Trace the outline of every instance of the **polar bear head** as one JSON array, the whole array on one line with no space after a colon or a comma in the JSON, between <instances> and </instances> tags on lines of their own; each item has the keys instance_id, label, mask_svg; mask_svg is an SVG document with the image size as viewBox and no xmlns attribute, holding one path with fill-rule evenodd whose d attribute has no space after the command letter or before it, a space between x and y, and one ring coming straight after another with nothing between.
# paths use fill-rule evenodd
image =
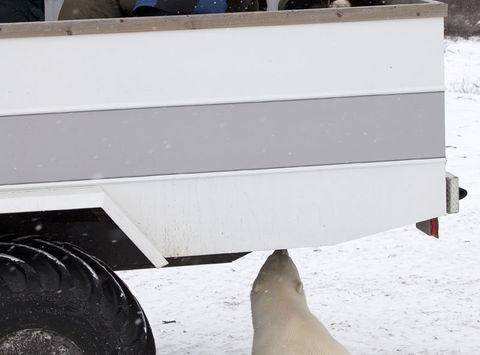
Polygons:
<instances>
[{"instance_id":1,"label":"polar bear head","mask_svg":"<svg viewBox=\"0 0 480 355\"><path fill-rule=\"evenodd\" d=\"M269 256L259 272L252 288L251 295L252 318L254 331L254 336L252 348L252 355L273 355L286 354L305 355L317 354L348 355L348 351L332 337L328 331L314 315L309 311L306 300L302 283L299 276L298 270L286 250L278 250Z\"/></svg>"},{"instance_id":2,"label":"polar bear head","mask_svg":"<svg viewBox=\"0 0 480 355\"><path fill-rule=\"evenodd\" d=\"M259 309L263 310L278 307L285 305L290 305L289 307L293 304L302 308L306 308L307 306L302 282L296 267L289 255L287 250L276 250L273 254L269 256L260 270L252 288L251 294L252 314L254 315L265 312L255 312Z\"/></svg>"}]
</instances>

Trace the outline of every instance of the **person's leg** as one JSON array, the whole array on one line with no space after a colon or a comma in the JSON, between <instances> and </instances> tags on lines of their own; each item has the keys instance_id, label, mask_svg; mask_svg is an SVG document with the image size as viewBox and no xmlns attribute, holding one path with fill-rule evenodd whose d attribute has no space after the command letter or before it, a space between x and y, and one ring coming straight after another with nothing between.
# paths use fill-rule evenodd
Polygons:
<instances>
[{"instance_id":1,"label":"person's leg","mask_svg":"<svg viewBox=\"0 0 480 355\"><path fill-rule=\"evenodd\" d=\"M154 16L171 15L175 15L192 14L199 0L137 0L135 7L133 12L134 16ZM147 7L152 9L140 9L143 7Z\"/></svg>"},{"instance_id":2,"label":"person's leg","mask_svg":"<svg viewBox=\"0 0 480 355\"><path fill-rule=\"evenodd\" d=\"M259 11L259 5L258 0L227 0L227 12L235 12L254 11Z\"/></svg>"},{"instance_id":3,"label":"person's leg","mask_svg":"<svg viewBox=\"0 0 480 355\"><path fill-rule=\"evenodd\" d=\"M193 12L195 14L218 13L224 13L226 10L226 0L199 0L198 4Z\"/></svg>"},{"instance_id":4,"label":"person's leg","mask_svg":"<svg viewBox=\"0 0 480 355\"><path fill-rule=\"evenodd\" d=\"M59 20L84 19L107 18L116 18L125 16L120 7L118 0L65 0L61 9L59 16Z\"/></svg>"},{"instance_id":5,"label":"person's leg","mask_svg":"<svg viewBox=\"0 0 480 355\"><path fill-rule=\"evenodd\" d=\"M44 21L44 5L42 0L0 0L0 23L15 22Z\"/></svg>"},{"instance_id":6,"label":"person's leg","mask_svg":"<svg viewBox=\"0 0 480 355\"><path fill-rule=\"evenodd\" d=\"M120 4L121 12L122 12L124 16L132 16L132 12L135 6L136 2L136 0L118 0L119 6Z\"/></svg>"},{"instance_id":7,"label":"person's leg","mask_svg":"<svg viewBox=\"0 0 480 355\"><path fill-rule=\"evenodd\" d=\"M132 15L135 16L141 17L152 16L161 16L172 15L172 14L158 8L149 6L139 6L132 11Z\"/></svg>"}]
</instances>

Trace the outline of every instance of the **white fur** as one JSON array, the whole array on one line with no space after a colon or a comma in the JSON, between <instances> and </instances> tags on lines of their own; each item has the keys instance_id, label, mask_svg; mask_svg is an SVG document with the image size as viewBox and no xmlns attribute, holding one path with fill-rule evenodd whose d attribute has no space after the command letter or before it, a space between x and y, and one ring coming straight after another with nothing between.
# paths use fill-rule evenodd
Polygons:
<instances>
[{"instance_id":1,"label":"white fur","mask_svg":"<svg viewBox=\"0 0 480 355\"><path fill-rule=\"evenodd\" d=\"M277 250L270 256L262 267L253 285L251 293L251 302L254 333L252 355L349 355L348 351L332 337L328 331L310 311L307 305L302 283L295 265L289 256L287 250L281 251Z\"/></svg>"},{"instance_id":2,"label":"white fur","mask_svg":"<svg viewBox=\"0 0 480 355\"><path fill-rule=\"evenodd\" d=\"M334 8L345 7L351 7L351 3L347 0L334 0L330 5L330 7Z\"/></svg>"}]
</instances>

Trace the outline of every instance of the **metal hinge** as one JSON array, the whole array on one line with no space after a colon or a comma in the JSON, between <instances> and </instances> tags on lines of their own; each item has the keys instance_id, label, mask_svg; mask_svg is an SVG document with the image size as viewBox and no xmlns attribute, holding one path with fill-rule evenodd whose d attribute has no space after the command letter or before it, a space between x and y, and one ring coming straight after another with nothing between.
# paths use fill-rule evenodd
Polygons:
<instances>
[{"instance_id":1,"label":"metal hinge","mask_svg":"<svg viewBox=\"0 0 480 355\"><path fill-rule=\"evenodd\" d=\"M448 172L446 174L446 210L447 214L453 214L459 212L459 202L460 198L459 187L459 181L458 177Z\"/></svg>"}]
</instances>

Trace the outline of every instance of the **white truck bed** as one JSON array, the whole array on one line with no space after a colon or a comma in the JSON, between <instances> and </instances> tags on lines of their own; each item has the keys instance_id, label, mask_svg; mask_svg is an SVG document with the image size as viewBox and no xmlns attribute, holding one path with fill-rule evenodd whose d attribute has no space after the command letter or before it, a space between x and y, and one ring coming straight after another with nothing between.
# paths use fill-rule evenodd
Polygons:
<instances>
[{"instance_id":1,"label":"white truck bed","mask_svg":"<svg viewBox=\"0 0 480 355\"><path fill-rule=\"evenodd\" d=\"M166 257L229 253L333 244L446 214L443 49L443 18L446 14L446 5L433 1L412 1L408 4L355 8L98 20L0 25L0 213L89 208L101 207L156 267L164 265Z\"/></svg>"}]
</instances>

